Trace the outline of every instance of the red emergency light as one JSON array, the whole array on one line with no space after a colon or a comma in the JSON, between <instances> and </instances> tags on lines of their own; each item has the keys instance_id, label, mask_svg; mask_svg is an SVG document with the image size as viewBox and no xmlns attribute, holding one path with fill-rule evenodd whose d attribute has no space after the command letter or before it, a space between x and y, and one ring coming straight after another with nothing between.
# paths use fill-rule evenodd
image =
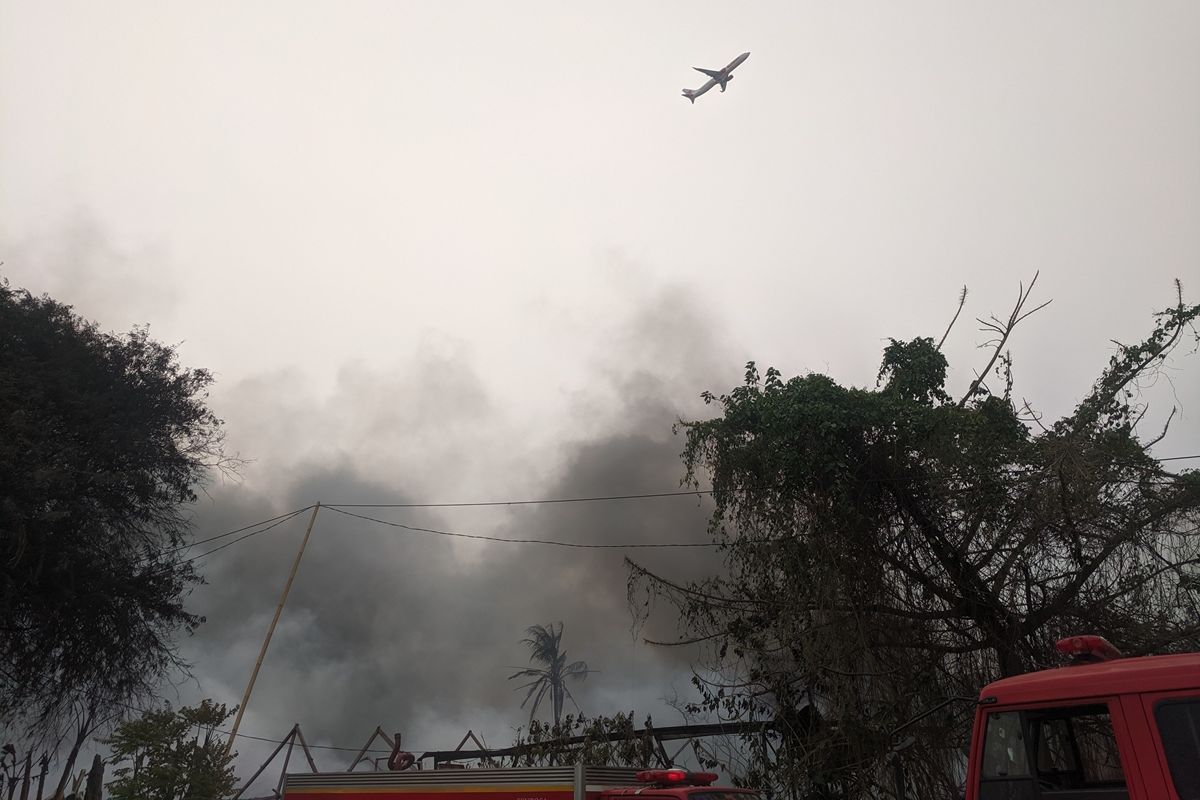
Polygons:
<instances>
[{"instance_id":1,"label":"red emergency light","mask_svg":"<svg viewBox=\"0 0 1200 800\"><path fill-rule=\"evenodd\" d=\"M1059 640L1056 644L1056 648L1059 653L1070 658L1072 662L1078 664L1103 662L1121 658L1122 654L1118 649L1101 636L1093 635L1072 636Z\"/></svg>"},{"instance_id":2,"label":"red emergency light","mask_svg":"<svg viewBox=\"0 0 1200 800\"><path fill-rule=\"evenodd\" d=\"M690 772L679 769L669 769L665 770L644 770L636 773L636 778L639 782L652 783L662 786L675 785L691 785L706 786L712 784L718 777L717 773L699 772Z\"/></svg>"}]
</instances>

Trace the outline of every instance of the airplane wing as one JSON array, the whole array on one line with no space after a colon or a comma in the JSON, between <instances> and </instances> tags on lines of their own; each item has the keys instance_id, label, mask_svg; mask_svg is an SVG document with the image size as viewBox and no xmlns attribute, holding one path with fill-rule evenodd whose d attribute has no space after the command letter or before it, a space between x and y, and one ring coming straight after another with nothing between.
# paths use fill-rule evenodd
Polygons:
<instances>
[{"instance_id":1,"label":"airplane wing","mask_svg":"<svg viewBox=\"0 0 1200 800\"><path fill-rule=\"evenodd\" d=\"M693 69L704 74L710 78L718 81L724 72L720 70L711 70L703 68L695 67Z\"/></svg>"}]
</instances>

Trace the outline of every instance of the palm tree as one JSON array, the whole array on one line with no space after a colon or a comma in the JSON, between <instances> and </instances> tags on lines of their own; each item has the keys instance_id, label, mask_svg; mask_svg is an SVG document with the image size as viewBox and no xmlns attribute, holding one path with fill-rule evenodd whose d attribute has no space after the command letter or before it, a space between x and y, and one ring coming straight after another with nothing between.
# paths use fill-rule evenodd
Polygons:
<instances>
[{"instance_id":1,"label":"palm tree","mask_svg":"<svg viewBox=\"0 0 1200 800\"><path fill-rule=\"evenodd\" d=\"M555 628L554 622L547 626L535 625L526 629L527 637L521 641L531 648L530 660L545 666L524 668L509 676L509 680L527 678L532 680L517 688L529 690L521 705L522 709L532 699L530 718L531 724L543 698L549 693L552 701L554 725L559 726L565 700L569 698L573 705L578 706L566 685L567 679L583 680L591 671L583 660L567 664L566 653L560 650L563 626L560 621Z\"/></svg>"}]
</instances>

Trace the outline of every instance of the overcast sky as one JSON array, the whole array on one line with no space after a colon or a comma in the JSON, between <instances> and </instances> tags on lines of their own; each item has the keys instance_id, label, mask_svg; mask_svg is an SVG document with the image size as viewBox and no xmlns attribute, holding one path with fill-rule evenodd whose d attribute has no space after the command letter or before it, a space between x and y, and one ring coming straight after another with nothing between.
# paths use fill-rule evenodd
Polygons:
<instances>
[{"instance_id":1,"label":"overcast sky","mask_svg":"<svg viewBox=\"0 0 1200 800\"><path fill-rule=\"evenodd\" d=\"M940 336L963 284L971 288L964 319L1008 312L1019 283L1042 271L1034 300L1054 299L1013 338L1018 393L1052 416L1070 411L1120 342L1143 336L1181 278L1193 303L1200 289L1200 3L1182 2L761 2L757 3L47 2L0 2L0 273L14 285L50 294L114 331L140 324L218 377L211 404L226 421L230 448L250 459L239 482L216 483L195 510L199 537L316 502L462 501L673 490L681 476L671 421L704 413L699 392L732 388L749 358L792 375L813 369L858 386L872 383L887 337ZM621 554L446 542L324 512L242 729L270 738L300 721L310 742L359 746L377 723L419 748L452 747L468 727L503 745L523 718L504 669L525 659L519 640L527 624L564 620L568 653L599 670L576 693L587 713L650 712L660 724L679 721L661 699L687 688L687 657L641 645L631 631ZM197 676L180 695L238 701L303 525L296 521L203 561L211 584L191 601L210 621L186 646ZM394 521L472 533L595 541L704 540L705 509L692 499L569 506L375 513ZM1200 430L1197 360L1179 357L1168 380L1146 390L1161 419L1173 404L1183 413L1158 454L1196 453ZM962 321L946 347L960 393L984 361L977 325ZM729 86L689 104L679 93L747 49L752 53ZM698 551L644 554L657 567L690 576L718 567Z\"/></svg>"}]
</instances>

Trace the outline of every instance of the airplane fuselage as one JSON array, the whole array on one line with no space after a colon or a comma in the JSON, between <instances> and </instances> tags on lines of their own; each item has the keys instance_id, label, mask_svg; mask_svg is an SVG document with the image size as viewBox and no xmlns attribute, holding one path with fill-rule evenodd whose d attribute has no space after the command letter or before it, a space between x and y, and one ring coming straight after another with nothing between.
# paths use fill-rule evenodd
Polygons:
<instances>
[{"instance_id":1,"label":"airplane fuselage","mask_svg":"<svg viewBox=\"0 0 1200 800\"><path fill-rule=\"evenodd\" d=\"M721 91L724 92L728 83L733 78L732 71L749 57L750 53L746 52L739 55L725 67L720 70L712 70L696 67L694 69L708 76L709 80L703 85L697 89L684 89L682 94L694 104L695 98L704 94L715 86L719 86Z\"/></svg>"},{"instance_id":2,"label":"airplane fuselage","mask_svg":"<svg viewBox=\"0 0 1200 800\"><path fill-rule=\"evenodd\" d=\"M723 70L726 74L730 73L748 58L750 54L749 51L741 54L727 66Z\"/></svg>"}]
</instances>

